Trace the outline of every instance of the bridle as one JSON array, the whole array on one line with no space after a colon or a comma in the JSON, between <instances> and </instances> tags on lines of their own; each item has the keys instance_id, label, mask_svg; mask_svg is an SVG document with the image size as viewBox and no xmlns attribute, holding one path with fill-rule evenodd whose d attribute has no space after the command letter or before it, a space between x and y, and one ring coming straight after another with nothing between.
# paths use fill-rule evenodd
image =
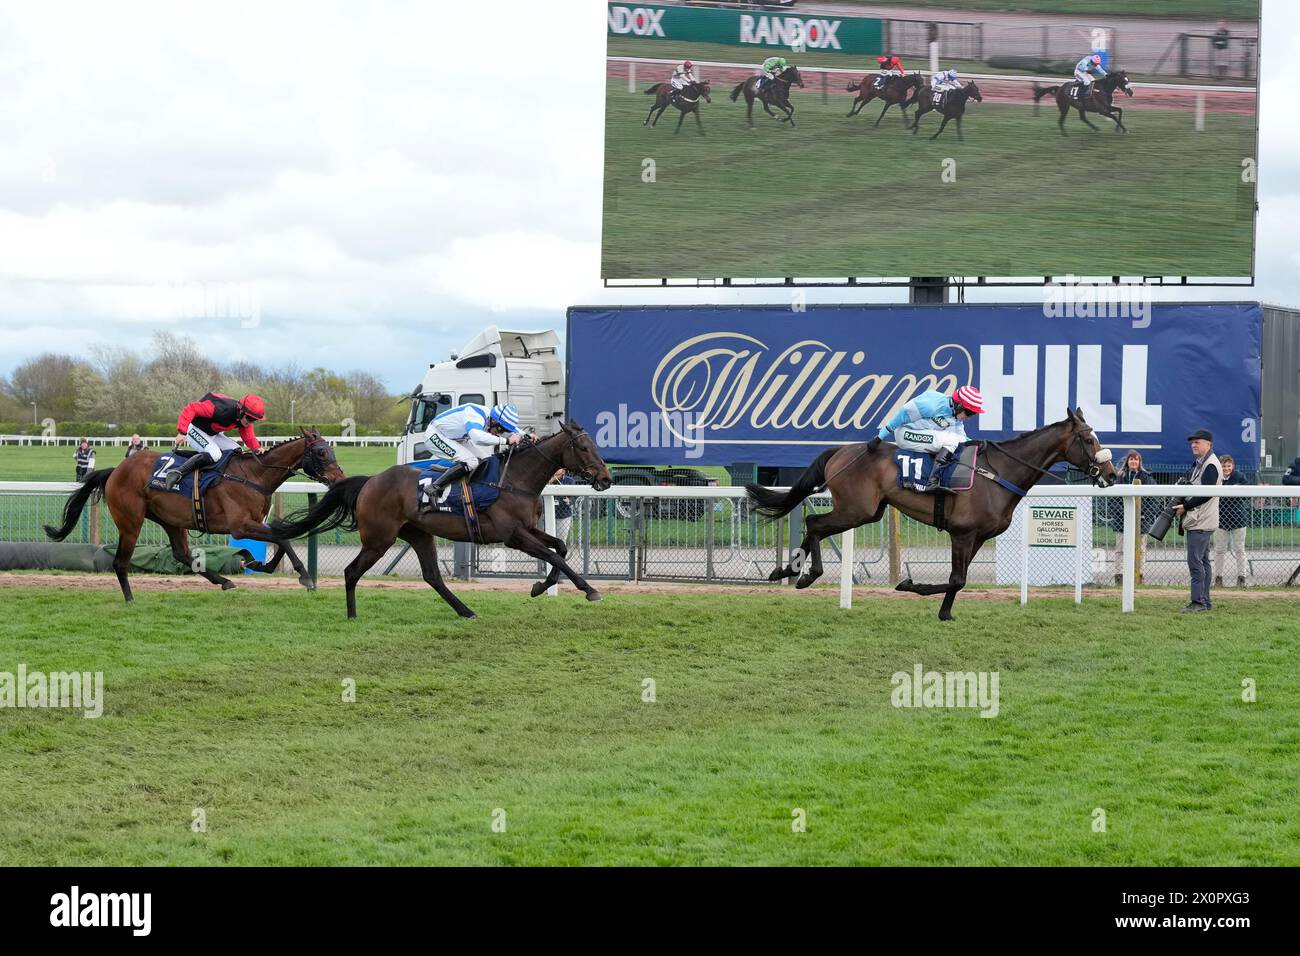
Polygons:
<instances>
[{"instance_id":1,"label":"bridle","mask_svg":"<svg viewBox=\"0 0 1300 956\"><path fill-rule=\"evenodd\" d=\"M328 450L330 446L322 435L307 442L297 466L287 466L271 464L263 461L261 457L255 453L259 466L269 469L281 470L287 473L285 477L301 472L319 481L325 481L323 473L324 469L316 470L321 448ZM227 476L233 479L237 476ZM325 465L329 463L327 458Z\"/></svg>"},{"instance_id":2,"label":"bridle","mask_svg":"<svg viewBox=\"0 0 1300 956\"><path fill-rule=\"evenodd\" d=\"M544 460L553 466L554 470L564 469L567 471L571 470L562 461L557 461L549 455L541 448L542 440L530 441L524 449L520 449L516 443L507 454L512 455L517 452L531 449L541 456ZM570 432L564 431L567 440L559 452L559 456L562 460L565 452L576 443L576 436ZM591 468L584 468L575 472L575 474L591 479Z\"/></svg>"},{"instance_id":3,"label":"bridle","mask_svg":"<svg viewBox=\"0 0 1300 956\"><path fill-rule=\"evenodd\" d=\"M1091 481L1101 487L1107 487L1101 484L1101 466L1112 461L1111 449L1101 448L1095 454L1084 441L1084 433L1073 429L1072 436L1074 441L1078 443L1089 463L1086 473ZM1065 479L1053 473L1048 469L1024 460L1006 449L1001 443L989 440L984 444L997 450L1009 458L1035 471L1041 475L1050 477L1062 483L1066 483ZM1095 432L1090 428L1087 432L1095 436Z\"/></svg>"}]
</instances>

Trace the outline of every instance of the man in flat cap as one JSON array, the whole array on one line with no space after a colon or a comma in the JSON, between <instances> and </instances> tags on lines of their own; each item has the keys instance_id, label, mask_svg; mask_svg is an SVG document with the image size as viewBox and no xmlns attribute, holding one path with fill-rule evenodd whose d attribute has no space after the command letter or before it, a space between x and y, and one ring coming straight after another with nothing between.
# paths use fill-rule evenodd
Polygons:
<instances>
[{"instance_id":1,"label":"man in flat cap","mask_svg":"<svg viewBox=\"0 0 1300 956\"><path fill-rule=\"evenodd\" d=\"M1187 497L1185 504L1174 507L1186 536L1187 557L1191 580L1191 602L1181 610L1187 612L1198 612L1211 610L1210 586L1212 579L1210 552L1214 532L1219 523L1219 497L1215 496ZM1189 485L1217 486L1223 483L1222 468L1212 449L1213 435L1205 429L1200 429L1187 436L1194 461L1189 478Z\"/></svg>"}]
</instances>

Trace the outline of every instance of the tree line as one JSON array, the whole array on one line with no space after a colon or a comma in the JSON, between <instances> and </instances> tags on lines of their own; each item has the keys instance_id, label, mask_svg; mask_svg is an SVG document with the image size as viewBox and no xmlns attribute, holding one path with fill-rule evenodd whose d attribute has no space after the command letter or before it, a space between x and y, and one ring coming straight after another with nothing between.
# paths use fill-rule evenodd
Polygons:
<instances>
[{"instance_id":1,"label":"tree line","mask_svg":"<svg viewBox=\"0 0 1300 956\"><path fill-rule=\"evenodd\" d=\"M93 346L85 358L63 353L45 353L21 363L8 378L0 377L0 421L31 425L34 411L39 421L49 417L58 422L100 422L127 428L148 424L174 427L180 408L211 390L237 397L254 391L267 402L268 421L331 426L351 418L359 429L397 432L406 418L407 407L400 397L390 394L377 377L360 369L342 373L323 368L304 370L295 365L265 366L250 362L215 363L190 338L167 332L156 333L146 354L119 347Z\"/></svg>"}]
</instances>

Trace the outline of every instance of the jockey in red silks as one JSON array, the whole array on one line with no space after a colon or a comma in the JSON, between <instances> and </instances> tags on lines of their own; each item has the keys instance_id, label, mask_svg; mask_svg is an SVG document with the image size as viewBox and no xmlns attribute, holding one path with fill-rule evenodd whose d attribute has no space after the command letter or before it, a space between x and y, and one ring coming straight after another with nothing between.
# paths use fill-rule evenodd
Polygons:
<instances>
[{"instance_id":1,"label":"jockey in red silks","mask_svg":"<svg viewBox=\"0 0 1300 956\"><path fill-rule=\"evenodd\" d=\"M169 490L176 488L183 476L208 464L218 462L225 451L236 450L239 446L223 433L237 429L244 444L253 451L261 451L252 424L265 418L265 403L260 396L250 393L239 400L214 392L209 392L198 401L189 403L182 411L178 420L178 440L187 439L196 452L177 469L168 471L164 486Z\"/></svg>"}]
</instances>

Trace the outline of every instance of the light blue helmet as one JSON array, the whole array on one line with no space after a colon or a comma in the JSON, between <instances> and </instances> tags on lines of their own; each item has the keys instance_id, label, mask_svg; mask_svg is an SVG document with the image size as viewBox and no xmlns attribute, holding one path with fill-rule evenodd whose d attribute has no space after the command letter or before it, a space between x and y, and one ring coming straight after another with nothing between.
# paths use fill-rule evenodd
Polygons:
<instances>
[{"instance_id":1,"label":"light blue helmet","mask_svg":"<svg viewBox=\"0 0 1300 956\"><path fill-rule=\"evenodd\" d=\"M946 72L947 79L950 81L957 81L959 78L958 72L954 69L949 68Z\"/></svg>"},{"instance_id":2,"label":"light blue helmet","mask_svg":"<svg viewBox=\"0 0 1300 956\"><path fill-rule=\"evenodd\" d=\"M495 404L490 411L490 418L505 428L508 432L515 433L519 431L519 416L517 408L513 403Z\"/></svg>"}]
</instances>

